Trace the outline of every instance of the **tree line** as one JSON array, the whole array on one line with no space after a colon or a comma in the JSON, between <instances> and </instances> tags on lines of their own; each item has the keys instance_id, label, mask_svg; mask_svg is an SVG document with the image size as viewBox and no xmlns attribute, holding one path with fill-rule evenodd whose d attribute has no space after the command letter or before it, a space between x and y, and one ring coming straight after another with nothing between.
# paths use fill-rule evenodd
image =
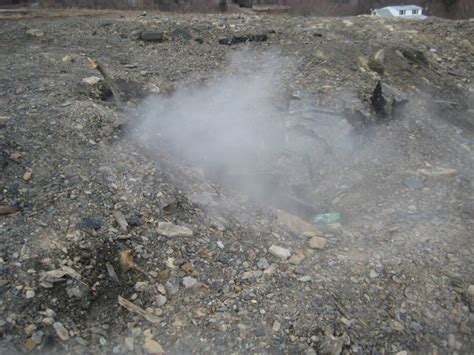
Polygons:
<instances>
[{"instance_id":1,"label":"tree line","mask_svg":"<svg viewBox=\"0 0 474 355\"><path fill-rule=\"evenodd\" d=\"M371 9L392 5L418 5L424 7L424 13L429 16L437 16L457 19L474 17L474 0L233 0L243 6L251 6L255 4L271 4L287 6L290 12L299 15L338 16L369 14ZM231 0L40 0L40 4L47 7L82 7L86 8L149 9L155 9L167 11L194 11L201 12L226 11Z\"/></svg>"}]
</instances>

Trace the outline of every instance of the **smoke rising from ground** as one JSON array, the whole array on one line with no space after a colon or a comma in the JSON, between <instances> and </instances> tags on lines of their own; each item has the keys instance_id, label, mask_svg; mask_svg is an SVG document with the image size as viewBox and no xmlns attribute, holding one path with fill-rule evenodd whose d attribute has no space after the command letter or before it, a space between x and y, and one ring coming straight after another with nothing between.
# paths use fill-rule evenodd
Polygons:
<instances>
[{"instance_id":1,"label":"smoke rising from ground","mask_svg":"<svg viewBox=\"0 0 474 355\"><path fill-rule=\"evenodd\" d=\"M288 61L274 54L267 54L254 57L246 51L233 57L225 73L219 73L205 85L197 87L181 88L168 97L162 96L151 97L145 102L137 132L138 140L147 146L165 151L193 166L203 168L210 178L223 185L238 189L261 201L293 210L289 205L294 204L295 191L290 191L292 185L309 185L317 171L317 165L321 157L327 154L334 154L341 148L347 149L348 124L337 118L318 115L305 108L304 99L282 94L280 73L283 72ZM304 188L299 191L302 195L306 194Z\"/></svg>"}]
</instances>

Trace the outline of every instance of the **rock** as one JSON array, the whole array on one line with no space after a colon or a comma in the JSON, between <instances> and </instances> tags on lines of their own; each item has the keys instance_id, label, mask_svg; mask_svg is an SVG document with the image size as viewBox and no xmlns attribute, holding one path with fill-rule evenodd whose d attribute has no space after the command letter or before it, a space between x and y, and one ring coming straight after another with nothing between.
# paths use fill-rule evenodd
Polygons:
<instances>
[{"instance_id":1,"label":"rock","mask_svg":"<svg viewBox=\"0 0 474 355\"><path fill-rule=\"evenodd\" d=\"M124 345L127 350L132 351L134 350L134 338L132 337L125 337L124 340Z\"/></svg>"},{"instance_id":2,"label":"rock","mask_svg":"<svg viewBox=\"0 0 474 355\"><path fill-rule=\"evenodd\" d=\"M277 216L276 225L286 229L290 232L299 235L318 236L322 236L322 233L319 228L305 221L300 218L283 211L279 210L277 212Z\"/></svg>"},{"instance_id":3,"label":"rock","mask_svg":"<svg viewBox=\"0 0 474 355\"><path fill-rule=\"evenodd\" d=\"M171 37L176 40L177 39L191 40L192 38L192 36L190 32L186 30L177 28L173 32L172 30Z\"/></svg>"},{"instance_id":4,"label":"rock","mask_svg":"<svg viewBox=\"0 0 474 355\"><path fill-rule=\"evenodd\" d=\"M159 222L157 230L158 233L165 236L170 237L189 237L193 235L193 231L187 227L175 225L175 224L167 222Z\"/></svg>"},{"instance_id":5,"label":"rock","mask_svg":"<svg viewBox=\"0 0 474 355\"><path fill-rule=\"evenodd\" d=\"M264 275L271 275L275 273L277 269L277 265L276 264L272 264L264 270Z\"/></svg>"},{"instance_id":6,"label":"rock","mask_svg":"<svg viewBox=\"0 0 474 355\"><path fill-rule=\"evenodd\" d=\"M376 278L380 275L376 272L377 271L371 270L369 274L369 277L372 279Z\"/></svg>"},{"instance_id":7,"label":"rock","mask_svg":"<svg viewBox=\"0 0 474 355\"><path fill-rule=\"evenodd\" d=\"M101 78L97 76L91 76L83 79L82 82L88 85L95 85L101 81Z\"/></svg>"},{"instance_id":8,"label":"rock","mask_svg":"<svg viewBox=\"0 0 474 355\"><path fill-rule=\"evenodd\" d=\"M29 338L32 335L37 328L35 324L31 324L29 325L24 328L25 333Z\"/></svg>"},{"instance_id":9,"label":"rock","mask_svg":"<svg viewBox=\"0 0 474 355\"><path fill-rule=\"evenodd\" d=\"M380 112L385 120L393 119L398 109L402 107L409 102L408 96L402 92L390 86L385 83L380 83L381 92L380 93L382 96L382 106L378 109L382 111Z\"/></svg>"},{"instance_id":10,"label":"rock","mask_svg":"<svg viewBox=\"0 0 474 355\"><path fill-rule=\"evenodd\" d=\"M325 339L321 344L320 350L320 354L325 355L337 355L341 354L343 345L350 345L350 339L348 335L344 334L340 337L334 336L330 333L326 333Z\"/></svg>"},{"instance_id":11,"label":"rock","mask_svg":"<svg viewBox=\"0 0 474 355\"><path fill-rule=\"evenodd\" d=\"M404 185L412 189L420 189L424 187L424 183L419 179L413 176L412 176L405 178L403 181Z\"/></svg>"},{"instance_id":12,"label":"rock","mask_svg":"<svg viewBox=\"0 0 474 355\"><path fill-rule=\"evenodd\" d=\"M24 174L22 178L23 178L24 181L28 181L31 180L32 176L32 170L30 169L28 169Z\"/></svg>"},{"instance_id":13,"label":"rock","mask_svg":"<svg viewBox=\"0 0 474 355\"><path fill-rule=\"evenodd\" d=\"M64 327L62 323L58 322L56 322L52 324L54 328L58 337L63 341L65 341L69 339L69 334L68 330Z\"/></svg>"},{"instance_id":14,"label":"rock","mask_svg":"<svg viewBox=\"0 0 474 355\"><path fill-rule=\"evenodd\" d=\"M13 214L17 212L19 211L15 208L10 206L3 205L0 205L0 215Z\"/></svg>"},{"instance_id":15,"label":"rock","mask_svg":"<svg viewBox=\"0 0 474 355\"><path fill-rule=\"evenodd\" d=\"M298 254L294 254L289 258L288 262L295 265L299 265L305 258L305 255L302 253L296 253Z\"/></svg>"},{"instance_id":16,"label":"rock","mask_svg":"<svg viewBox=\"0 0 474 355\"><path fill-rule=\"evenodd\" d=\"M263 270L267 268L269 265L269 264L266 258L260 258L258 262L257 261L257 266L258 268Z\"/></svg>"},{"instance_id":17,"label":"rock","mask_svg":"<svg viewBox=\"0 0 474 355\"><path fill-rule=\"evenodd\" d=\"M353 22L349 20L343 20L343 22L346 27L350 27L354 26L354 22Z\"/></svg>"},{"instance_id":18,"label":"rock","mask_svg":"<svg viewBox=\"0 0 474 355\"><path fill-rule=\"evenodd\" d=\"M22 153L18 152L14 152L10 154L9 158L14 161L18 161L19 159L23 157Z\"/></svg>"},{"instance_id":19,"label":"rock","mask_svg":"<svg viewBox=\"0 0 474 355\"><path fill-rule=\"evenodd\" d=\"M466 39L463 39L460 43L460 45L464 47L466 49L472 51L473 54L474 52L474 46L469 40L465 38Z\"/></svg>"},{"instance_id":20,"label":"rock","mask_svg":"<svg viewBox=\"0 0 474 355\"><path fill-rule=\"evenodd\" d=\"M39 344L37 344L30 338L31 339L27 339L26 343L25 341L25 346L28 351L33 351L36 347Z\"/></svg>"},{"instance_id":21,"label":"rock","mask_svg":"<svg viewBox=\"0 0 474 355\"><path fill-rule=\"evenodd\" d=\"M30 29L26 31L26 34L28 34L35 37L43 37L45 33L44 32L44 31L37 29Z\"/></svg>"},{"instance_id":22,"label":"rock","mask_svg":"<svg viewBox=\"0 0 474 355\"><path fill-rule=\"evenodd\" d=\"M195 313L197 316L197 317L201 318L207 316L209 312L206 308L202 307L198 307L195 311Z\"/></svg>"},{"instance_id":23,"label":"rock","mask_svg":"<svg viewBox=\"0 0 474 355\"><path fill-rule=\"evenodd\" d=\"M253 278L258 278L262 276L263 272L260 270L256 270L258 271L248 271L243 273L242 275L242 279L245 280Z\"/></svg>"},{"instance_id":24,"label":"rock","mask_svg":"<svg viewBox=\"0 0 474 355\"><path fill-rule=\"evenodd\" d=\"M141 220L140 216L136 215L133 216L127 219L127 222L130 227L135 227L140 225L141 224Z\"/></svg>"},{"instance_id":25,"label":"rock","mask_svg":"<svg viewBox=\"0 0 474 355\"><path fill-rule=\"evenodd\" d=\"M163 33L161 32L156 31L152 30L141 31L139 38L143 41L146 42L154 42L161 43L163 42L165 38Z\"/></svg>"},{"instance_id":26,"label":"rock","mask_svg":"<svg viewBox=\"0 0 474 355\"><path fill-rule=\"evenodd\" d=\"M313 279L310 276L306 275L304 276L303 276L299 278L298 277L298 281L303 282L309 282Z\"/></svg>"},{"instance_id":27,"label":"rock","mask_svg":"<svg viewBox=\"0 0 474 355\"><path fill-rule=\"evenodd\" d=\"M121 212L116 210L117 211L113 211L112 213L119 227L120 232L125 233L127 232L128 228L128 223L127 221Z\"/></svg>"},{"instance_id":28,"label":"rock","mask_svg":"<svg viewBox=\"0 0 474 355\"><path fill-rule=\"evenodd\" d=\"M218 43L224 45L233 45L242 43L253 42L263 42L267 40L268 36L265 34L262 34L258 35L245 35L226 37L222 37L218 39Z\"/></svg>"},{"instance_id":29,"label":"rock","mask_svg":"<svg viewBox=\"0 0 474 355\"><path fill-rule=\"evenodd\" d=\"M352 319L350 320L344 317L341 317L340 319L341 323L342 323L347 327L351 327L352 325L352 324L356 321Z\"/></svg>"},{"instance_id":30,"label":"rock","mask_svg":"<svg viewBox=\"0 0 474 355\"><path fill-rule=\"evenodd\" d=\"M385 70L384 66L385 54L384 48L379 50L372 56L370 57L367 64L370 69L378 73L379 74L383 74Z\"/></svg>"},{"instance_id":31,"label":"rock","mask_svg":"<svg viewBox=\"0 0 474 355\"><path fill-rule=\"evenodd\" d=\"M454 334L448 334L448 347L452 349L455 349L456 347L456 339Z\"/></svg>"},{"instance_id":32,"label":"rock","mask_svg":"<svg viewBox=\"0 0 474 355\"><path fill-rule=\"evenodd\" d=\"M40 345L42 341L44 334L42 331L37 331L32 334L31 339L33 341L38 345Z\"/></svg>"},{"instance_id":33,"label":"rock","mask_svg":"<svg viewBox=\"0 0 474 355\"><path fill-rule=\"evenodd\" d=\"M184 287L187 288L191 288L196 286L197 284L197 280L195 278L188 276L186 277L184 277L182 281Z\"/></svg>"},{"instance_id":34,"label":"rock","mask_svg":"<svg viewBox=\"0 0 474 355\"><path fill-rule=\"evenodd\" d=\"M458 324L458 331L462 334L470 334L470 326L469 328L468 323L465 319Z\"/></svg>"},{"instance_id":35,"label":"rock","mask_svg":"<svg viewBox=\"0 0 474 355\"><path fill-rule=\"evenodd\" d=\"M274 332L278 332L281 328L281 323L278 321L276 320L273 322L272 329Z\"/></svg>"},{"instance_id":36,"label":"rock","mask_svg":"<svg viewBox=\"0 0 474 355\"><path fill-rule=\"evenodd\" d=\"M273 245L268 250L270 254L281 259L285 260L289 258L291 254L291 251L288 249L281 247Z\"/></svg>"},{"instance_id":37,"label":"rock","mask_svg":"<svg viewBox=\"0 0 474 355\"><path fill-rule=\"evenodd\" d=\"M67 55L62 58L62 62L66 63L70 63L74 62L74 59L69 55Z\"/></svg>"},{"instance_id":38,"label":"rock","mask_svg":"<svg viewBox=\"0 0 474 355\"><path fill-rule=\"evenodd\" d=\"M404 47L402 48L398 48L398 50L397 51L401 53L403 58L406 59L409 64L423 65L427 65L430 63L429 62L424 52L420 50L414 48L408 47Z\"/></svg>"},{"instance_id":39,"label":"rock","mask_svg":"<svg viewBox=\"0 0 474 355\"><path fill-rule=\"evenodd\" d=\"M165 303L166 305L167 299L164 295L159 294L159 295L156 296L157 305L160 307L164 305Z\"/></svg>"},{"instance_id":40,"label":"rock","mask_svg":"<svg viewBox=\"0 0 474 355\"><path fill-rule=\"evenodd\" d=\"M191 272L193 268L193 265L191 263L187 262L183 264L180 267L180 269L186 272Z\"/></svg>"},{"instance_id":41,"label":"rock","mask_svg":"<svg viewBox=\"0 0 474 355\"><path fill-rule=\"evenodd\" d=\"M399 332L403 331L404 327L403 327L402 323L399 322L395 320L393 320L390 325L390 326L393 332L394 331Z\"/></svg>"},{"instance_id":42,"label":"rock","mask_svg":"<svg viewBox=\"0 0 474 355\"><path fill-rule=\"evenodd\" d=\"M171 282L169 281L168 280L165 284L165 288L168 294L168 295L172 296L178 293L179 290L177 286Z\"/></svg>"},{"instance_id":43,"label":"rock","mask_svg":"<svg viewBox=\"0 0 474 355\"><path fill-rule=\"evenodd\" d=\"M28 299L33 298L35 296L35 292L33 290L30 290L26 291L25 297Z\"/></svg>"},{"instance_id":44,"label":"rock","mask_svg":"<svg viewBox=\"0 0 474 355\"><path fill-rule=\"evenodd\" d=\"M467 290L467 295L468 299L471 304L474 304L474 285L469 285L468 289Z\"/></svg>"},{"instance_id":45,"label":"rock","mask_svg":"<svg viewBox=\"0 0 474 355\"><path fill-rule=\"evenodd\" d=\"M89 217L87 217L83 219L83 221L85 226L91 229L97 230L101 228L102 224L100 221Z\"/></svg>"},{"instance_id":46,"label":"rock","mask_svg":"<svg viewBox=\"0 0 474 355\"><path fill-rule=\"evenodd\" d=\"M315 249L319 249L321 250L325 248L327 241L325 238L315 236L310 239L309 244L310 248Z\"/></svg>"},{"instance_id":47,"label":"rock","mask_svg":"<svg viewBox=\"0 0 474 355\"><path fill-rule=\"evenodd\" d=\"M162 284L158 284L156 287L159 293L163 294L161 295L166 295L166 289Z\"/></svg>"},{"instance_id":48,"label":"rock","mask_svg":"<svg viewBox=\"0 0 474 355\"><path fill-rule=\"evenodd\" d=\"M140 281L135 283L134 288L135 291L140 292L146 291L149 287L149 285L148 281Z\"/></svg>"},{"instance_id":49,"label":"rock","mask_svg":"<svg viewBox=\"0 0 474 355\"><path fill-rule=\"evenodd\" d=\"M111 264L107 262L105 265L109 276L110 278L118 283L120 283L120 281L118 277L112 264Z\"/></svg>"},{"instance_id":50,"label":"rock","mask_svg":"<svg viewBox=\"0 0 474 355\"><path fill-rule=\"evenodd\" d=\"M163 354L165 353L164 350L161 345L157 342L151 339L146 339L142 348L150 354Z\"/></svg>"},{"instance_id":51,"label":"rock","mask_svg":"<svg viewBox=\"0 0 474 355\"><path fill-rule=\"evenodd\" d=\"M457 174L457 170L448 168L436 167L428 169L419 169L416 171L423 175L431 177L450 176L456 175Z\"/></svg>"},{"instance_id":52,"label":"rock","mask_svg":"<svg viewBox=\"0 0 474 355\"><path fill-rule=\"evenodd\" d=\"M419 323L414 321L410 323L410 328L416 332L418 333L422 331L423 331L424 327Z\"/></svg>"}]
</instances>

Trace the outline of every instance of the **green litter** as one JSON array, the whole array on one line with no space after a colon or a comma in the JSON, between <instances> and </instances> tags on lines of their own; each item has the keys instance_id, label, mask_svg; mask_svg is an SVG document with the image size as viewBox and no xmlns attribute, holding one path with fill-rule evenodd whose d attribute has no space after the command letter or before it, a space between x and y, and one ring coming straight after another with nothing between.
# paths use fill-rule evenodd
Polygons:
<instances>
[{"instance_id":1,"label":"green litter","mask_svg":"<svg viewBox=\"0 0 474 355\"><path fill-rule=\"evenodd\" d=\"M319 214L313 217L313 223L318 224L330 224L339 223L341 220L341 214L338 212L333 212L329 213Z\"/></svg>"}]
</instances>

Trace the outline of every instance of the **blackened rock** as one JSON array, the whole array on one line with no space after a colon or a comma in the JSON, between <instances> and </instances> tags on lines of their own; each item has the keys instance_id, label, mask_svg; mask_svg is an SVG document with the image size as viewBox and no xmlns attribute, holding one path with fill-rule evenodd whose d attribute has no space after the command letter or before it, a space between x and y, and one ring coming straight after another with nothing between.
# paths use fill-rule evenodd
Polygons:
<instances>
[{"instance_id":1,"label":"blackened rock","mask_svg":"<svg viewBox=\"0 0 474 355\"><path fill-rule=\"evenodd\" d=\"M226 45L231 45L250 42L265 42L268 38L269 37L265 34L262 34L258 35L245 35L241 36L223 37L219 38L219 44Z\"/></svg>"},{"instance_id":2,"label":"blackened rock","mask_svg":"<svg viewBox=\"0 0 474 355\"><path fill-rule=\"evenodd\" d=\"M155 42L160 43L164 41L164 34L161 32L149 30L145 31L142 31L139 38L144 41L147 42Z\"/></svg>"},{"instance_id":3,"label":"blackened rock","mask_svg":"<svg viewBox=\"0 0 474 355\"><path fill-rule=\"evenodd\" d=\"M405 104L409 101L407 95L396 89L389 86L378 81L376 86L370 98L371 105L373 110L375 114L375 122L379 123L384 122L391 120L397 116L397 112L404 107Z\"/></svg>"},{"instance_id":4,"label":"blackened rock","mask_svg":"<svg viewBox=\"0 0 474 355\"><path fill-rule=\"evenodd\" d=\"M370 99L371 101L372 106L378 118L384 118L386 117L385 106L386 102L383 96L381 83L379 80L374 90Z\"/></svg>"},{"instance_id":5,"label":"blackened rock","mask_svg":"<svg viewBox=\"0 0 474 355\"><path fill-rule=\"evenodd\" d=\"M102 224L101 222L95 219L87 217L88 218L84 218L83 221L85 226L92 229L97 230L101 228Z\"/></svg>"},{"instance_id":6,"label":"blackened rock","mask_svg":"<svg viewBox=\"0 0 474 355\"><path fill-rule=\"evenodd\" d=\"M134 215L127 219L127 222L130 227L135 227L140 225L141 224L141 220L140 216L136 215Z\"/></svg>"},{"instance_id":7,"label":"blackened rock","mask_svg":"<svg viewBox=\"0 0 474 355\"><path fill-rule=\"evenodd\" d=\"M171 36L174 40L179 39L190 40L192 39L192 35L187 30L181 29L175 29L171 34Z\"/></svg>"}]
</instances>

